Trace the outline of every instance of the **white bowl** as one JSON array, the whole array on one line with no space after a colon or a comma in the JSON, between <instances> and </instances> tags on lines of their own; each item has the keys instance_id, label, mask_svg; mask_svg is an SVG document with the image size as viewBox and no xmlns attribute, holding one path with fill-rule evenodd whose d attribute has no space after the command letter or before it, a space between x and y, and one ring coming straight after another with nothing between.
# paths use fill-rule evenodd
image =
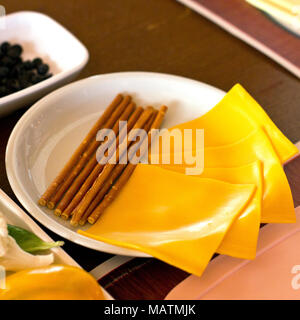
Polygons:
<instances>
[{"instance_id":1,"label":"white bowl","mask_svg":"<svg viewBox=\"0 0 300 320\"><path fill-rule=\"evenodd\" d=\"M43 98L27 111L15 126L8 143L6 154L6 165L7 173L11 187L21 203L39 222L56 233L74 242L90 248L111 253L132 256L148 256L137 251L125 249L103 243L78 234L69 222L57 217L48 209L37 205L38 199L66 162L92 125L117 93L130 93L137 104L159 106L166 104L169 108L166 120L163 125L167 127L198 117L209 110L223 98L224 92L220 90L199 82L180 77L154 73L140 72L129 72L103 75L88 78L63 87Z\"/></svg>"},{"instance_id":2,"label":"white bowl","mask_svg":"<svg viewBox=\"0 0 300 320\"><path fill-rule=\"evenodd\" d=\"M77 76L87 63L89 56L88 52L84 45L73 35L62 26L51 18L43 14L35 12L24 11L11 14L4 17L4 29L0 33L0 43L8 41L14 44L18 43L22 45L24 49L22 55L24 60L40 57L50 66L50 72L54 74L51 78L15 93L9 95L5 97L0 98L0 116L3 116L21 107L26 106L48 93L61 86L71 81Z\"/></svg>"}]
</instances>

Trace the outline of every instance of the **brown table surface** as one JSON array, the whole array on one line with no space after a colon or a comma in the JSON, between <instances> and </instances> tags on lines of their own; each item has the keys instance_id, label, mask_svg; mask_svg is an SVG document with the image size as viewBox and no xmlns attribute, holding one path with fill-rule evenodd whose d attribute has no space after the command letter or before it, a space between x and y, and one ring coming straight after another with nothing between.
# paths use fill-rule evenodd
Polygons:
<instances>
[{"instance_id":1,"label":"brown table surface","mask_svg":"<svg viewBox=\"0 0 300 320\"><path fill-rule=\"evenodd\" d=\"M238 82L245 86L267 111L269 115L286 136L294 142L300 140L300 82L297 78L268 58L199 15L173 0L62 0L58 1L14 0L3 0L0 4L5 6L7 13L24 10L33 10L48 14L62 24L78 37L87 47L90 53L90 60L80 77L82 78L97 74L124 71L149 71L175 74L202 81L226 91ZM11 131L24 112L22 109L0 120L0 187L14 200L18 202L8 182L5 169L5 149ZM163 278L170 278L170 288L151 289L150 283L147 291L137 290L139 283L131 283L126 295L113 289L116 298L162 298L171 287L188 275L182 272L175 272L173 278L165 264L164 271L161 276L152 280L158 285ZM67 242L64 249L89 271L95 267L95 261L99 263L108 259L110 255L89 250ZM151 273L154 269L162 270L162 263L154 259L139 259L139 266L144 265L145 274ZM101 283L109 289L113 276L105 278ZM54 234L48 231L53 238L57 238ZM132 268L127 265L125 272ZM131 267L137 269L136 264Z\"/></svg>"}]
</instances>

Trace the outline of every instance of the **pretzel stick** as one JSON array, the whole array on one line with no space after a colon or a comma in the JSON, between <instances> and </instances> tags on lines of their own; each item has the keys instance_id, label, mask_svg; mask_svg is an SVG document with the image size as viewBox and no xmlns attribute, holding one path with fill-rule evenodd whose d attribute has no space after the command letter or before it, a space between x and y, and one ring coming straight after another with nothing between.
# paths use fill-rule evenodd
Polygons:
<instances>
[{"instance_id":1,"label":"pretzel stick","mask_svg":"<svg viewBox=\"0 0 300 320\"><path fill-rule=\"evenodd\" d=\"M64 210L62 214L62 218L66 220L71 215L73 211L80 202L94 182L102 170L105 164L103 164L103 157L100 161L100 163L98 163L96 157L95 159L96 165L86 180L82 185L79 190L68 205L66 209ZM141 115L144 109L142 107L138 107L133 113L129 119L128 123L127 124L127 128L124 127L119 134L116 141L116 146L118 146L120 142L120 136L121 138L124 134L127 134L127 130L131 130L134 126Z\"/></svg>"},{"instance_id":2,"label":"pretzel stick","mask_svg":"<svg viewBox=\"0 0 300 320\"><path fill-rule=\"evenodd\" d=\"M113 171L111 176L107 179L104 185L100 190L87 209L82 217L79 222L80 225L84 225L86 223L87 219L97 206L106 194L111 187L111 186L121 173L126 166L125 164L117 164L117 165Z\"/></svg>"},{"instance_id":3,"label":"pretzel stick","mask_svg":"<svg viewBox=\"0 0 300 320\"><path fill-rule=\"evenodd\" d=\"M122 95L118 94L111 103L94 125L90 131L73 154L69 160L41 197L38 202L41 206L45 206L50 198L56 190L64 180L72 168L77 162L82 153L84 152L90 142L94 137L100 128L107 120L112 113L122 101L123 99Z\"/></svg>"},{"instance_id":4,"label":"pretzel stick","mask_svg":"<svg viewBox=\"0 0 300 320\"><path fill-rule=\"evenodd\" d=\"M127 182L138 164L128 163L128 164L122 173L120 177L116 182L111 188L109 192L106 195L103 200L98 206L92 213L88 219L89 224L94 224L100 216L109 205L116 197L118 193ZM151 127L151 129L148 135L148 139L143 140L143 143L148 143L148 148L150 147L152 142L153 138L151 134L152 129L158 129L160 126L167 110L167 106L162 106L156 118Z\"/></svg>"},{"instance_id":5,"label":"pretzel stick","mask_svg":"<svg viewBox=\"0 0 300 320\"><path fill-rule=\"evenodd\" d=\"M76 208L73 212L73 217L70 224L77 224L78 224L79 220L84 212L79 212L80 207L85 200L86 196L90 189L99 177L103 168L107 167L110 163L103 165L103 158L101 160L88 179L85 184L86 186L85 190L81 190L81 194L75 196L79 196L80 200L81 200L78 204ZM128 123L128 129L124 128L125 130L126 138L121 141L118 141L118 147L113 156L117 163L119 159L119 153L121 148L125 154L127 147L131 142L127 142L127 130L131 132L132 129L138 129L145 121L143 119L148 112L154 108L148 107L145 111L142 107L138 117L135 117L131 123ZM118 136L122 136L125 134L123 133ZM74 219L76 222L74 223Z\"/></svg>"},{"instance_id":6,"label":"pretzel stick","mask_svg":"<svg viewBox=\"0 0 300 320\"><path fill-rule=\"evenodd\" d=\"M126 166L126 164L119 164L121 163L117 164L113 171L111 176L107 179L104 185L100 190L82 217L79 222L79 224L83 226L86 222L88 218L106 194L113 184L121 174L123 170ZM143 129L147 132L149 131L159 111L155 110L152 116Z\"/></svg>"},{"instance_id":7,"label":"pretzel stick","mask_svg":"<svg viewBox=\"0 0 300 320\"><path fill-rule=\"evenodd\" d=\"M100 141L94 140L89 146L87 150L84 152L76 166L75 166L67 178L60 187L56 194L53 195L47 205L49 209L53 209L57 203L64 194L68 188L74 180L91 156L102 142ZM128 105L131 99L131 96L126 96L122 102L112 114L105 124L104 124L103 128L111 128L118 119L120 115Z\"/></svg>"},{"instance_id":8,"label":"pretzel stick","mask_svg":"<svg viewBox=\"0 0 300 320\"><path fill-rule=\"evenodd\" d=\"M64 194L68 188L85 165L91 156L102 142L95 140L90 143L90 144L85 152L84 152L76 166L72 170L67 178L62 184L56 193L53 194L49 201L47 205L49 209L53 209L57 203L61 198ZM119 118L121 114L130 102L131 98L130 96L126 96L119 106L117 108L111 115L109 119L106 122L103 127L106 128L111 128L114 124Z\"/></svg>"},{"instance_id":9,"label":"pretzel stick","mask_svg":"<svg viewBox=\"0 0 300 320\"><path fill-rule=\"evenodd\" d=\"M87 164L76 178L59 203L57 207L54 212L56 216L60 216L63 211L68 205L71 201L74 196L81 186L86 178L97 164L97 159L95 155L90 158ZM127 121L130 116L135 108L135 104L131 102L123 112L119 119L112 128L113 132L110 132L108 139L109 143L108 147L115 141L114 136L119 135L119 125L120 121Z\"/></svg>"},{"instance_id":10,"label":"pretzel stick","mask_svg":"<svg viewBox=\"0 0 300 320\"><path fill-rule=\"evenodd\" d=\"M116 163L107 163L104 167L102 171L93 184L89 191L87 192L78 206L76 214L74 214L71 221L71 225L76 226L78 225L79 221L90 204L99 191L103 186L106 180L109 176L116 165ZM136 132L132 130L141 129L151 116L153 112L153 107L147 107L138 120L134 127L130 132ZM128 148L131 142L126 139L123 143L119 145L114 155L114 159L118 162L120 157L120 150L124 150L124 146ZM137 131L133 138L137 136Z\"/></svg>"}]
</instances>

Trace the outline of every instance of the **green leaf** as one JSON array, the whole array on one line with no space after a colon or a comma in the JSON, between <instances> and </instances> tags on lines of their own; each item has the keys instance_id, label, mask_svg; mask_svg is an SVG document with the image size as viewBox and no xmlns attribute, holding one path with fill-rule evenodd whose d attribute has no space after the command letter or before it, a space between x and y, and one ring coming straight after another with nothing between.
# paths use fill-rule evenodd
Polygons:
<instances>
[{"instance_id":1,"label":"green leaf","mask_svg":"<svg viewBox=\"0 0 300 320\"><path fill-rule=\"evenodd\" d=\"M7 226L9 235L14 238L17 243L20 247L20 248L29 253L34 253L43 251L56 247L61 246L65 243L63 241L51 242L45 242L31 232L22 228L14 226L8 224Z\"/></svg>"}]
</instances>

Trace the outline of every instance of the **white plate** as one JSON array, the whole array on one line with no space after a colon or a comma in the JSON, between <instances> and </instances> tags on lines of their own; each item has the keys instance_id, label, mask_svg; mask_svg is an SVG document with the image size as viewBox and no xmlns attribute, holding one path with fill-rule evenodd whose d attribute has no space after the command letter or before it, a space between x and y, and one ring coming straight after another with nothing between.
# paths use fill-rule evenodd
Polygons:
<instances>
[{"instance_id":1,"label":"white plate","mask_svg":"<svg viewBox=\"0 0 300 320\"><path fill-rule=\"evenodd\" d=\"M162 74L141 72L130 72L126 73L117 73L97 76L78 81L55 91L42 99L23 115L15 127L9 139L6 155L6 169L11 186L19 200L28 211L41 223L56 233L78 244L97 250L115 254L144 257L148 255L132 250L124 249L97 241L78 234L69 222L55 216L52 211L37 205L39 197L61 169L91 126L111 101L117 93L129 93L138 104L158 107L164 104L168 105L169 109L164 126L168 127L201 116L222 99L224 92L220 90L199 82L180 77Z\"/></svg>"},{"instance_id":2,"label":"white plate","mask_svg":"<svg viewBox=\"0 0 300 320\"><path fill-rule=\"evenodd\" d=\"M50 71L54 76L30 87L5 97L0 98L0 117L19 108L30 104L46 94L63 85L73 80L79 73L87 63L89 56L88 52L84 45L73 35L62 26L51 18L43 14L35 12L24 11L15 13L2 17L5 29L0 31L0 43L8 41L15 45L17 43L22 45L24 49L22 55L24 60L40 57L50 66Z\"/></svg>"},{"instance_id":3,"label":"white plate","mask_svg":"<svg viewBox=\"0 0 300 320\"><path fill-rule=\"evenodd\" d=\"M33 220L19 207L0 189L0 211L4 214L6 221L13 225L18 226L27 230L32 231L36 235L43 240L47 242L51 242L53 241ZM54 263L68 265L77 267L82 268L60 247L51 249L54 255ZM113 298L102 288L105 297L110 300Z\"/></svg>"}]
</instances>

